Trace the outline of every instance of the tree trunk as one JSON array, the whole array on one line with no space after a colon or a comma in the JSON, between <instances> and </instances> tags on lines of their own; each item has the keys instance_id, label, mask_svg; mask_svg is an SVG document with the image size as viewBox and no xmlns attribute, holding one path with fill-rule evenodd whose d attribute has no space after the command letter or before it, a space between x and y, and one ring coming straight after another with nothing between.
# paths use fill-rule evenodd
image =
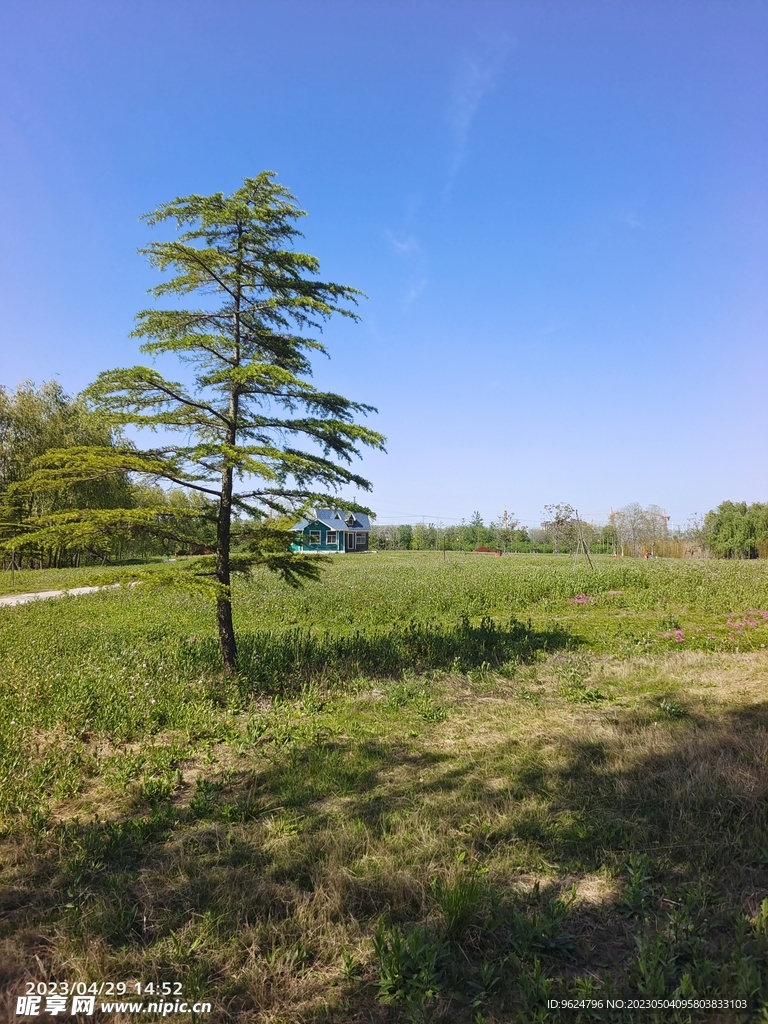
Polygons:
<instances>
[{"instance_id":1,"label":"tree trunk","mask_svg":"<svg viewBox=\"0 0 768 1024\"><path fill-rule=\"evenodd\" d=\"M233 484L233 469L225 468L222 473L222 485L217 527L216 578L218 583L227 589L227 594L217 597L217 617L221 652L224 668L228 675L233 675L237 670L237 650L233 624L231 598L229 591L230 583L230 559L231 503Z\"/></svg>"},{"instance_id":2,"label":"tree trunk","mask_svg":"<svg viewBox=\"0 0 768 1024\"><path fill-rule=\"evenodd\" d=\"M229 675L235 675L238 666L237 649L233 623L230 584L230 558L232 505L234 469L225 462L221 479L221 488L217 527L216 577L219 584L226 589L226 593L217 599L217 617L221 652L225 672ZM234 295L233 324L233 343L232 364L239 367L241 361L240 330L241 289L240 284L241 262L238 256L236 267L237 282ZM239 398L239 389L235 385L229 393L228 426L226 440L230 449L234 449L237 441ZM242 239L242 229L238 224L238 235Z\"/></svg>"},{"instance_id":3,"label":"tree trunk","mask_svg":"<svg viewBox=\"0 0 768 1024\"><path fill-rule=\"evenodd\" d=\"M224 669L229 676L237 672L237 648L233 625L230 583L230 556L232 501L234 477L233 468L225 464L222 470L220 499L217 526L216 577L219 584L226 589L226 593L217 599L217 616L220 644ZM233 323L233 365L239 366L241 357L240 342L240 321L241 291L239 282L241 269L240 257L237 259L236 270L237 283L234 296ZM226 441L232 450L236 445L238 421L239 393L236 385L229 393L229 418ZM238 224L238 235L242 238L242 230Z\"/></svg>"}]
</instances>

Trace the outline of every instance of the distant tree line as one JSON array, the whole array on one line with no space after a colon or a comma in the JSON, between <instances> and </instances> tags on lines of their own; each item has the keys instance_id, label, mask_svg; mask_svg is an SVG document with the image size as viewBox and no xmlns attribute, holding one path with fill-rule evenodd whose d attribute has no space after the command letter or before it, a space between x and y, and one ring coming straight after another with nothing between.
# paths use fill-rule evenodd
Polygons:
<instances>
[{"instance_id":1,"label":"distant tree line","mask_svg":"<svg viewBox=\"0 0 768 1024\"><path fill-rule=\"evenodd\" d=\"M390 526L373 525L370 546L384 550L460 550L471 551L478 547L487 547L505 551L531 551L533 546L527 532L508 516L486 525L479 512L475 512L468 521L455 525L444 526L431 523L402 524Z\"/></svg>"},{"instance_id":2,"label":"distant tree line","mask_svg":"<svg viewBox=\"0 0 768 1024\"><path fill-rule=\"evenodd\" d=\"M24 485L47 452L93 446L116 449L128 445L126 438L87 407L80 397L69 397L55 380L36 388L27 380L12 391L0 386L0 538L17 534L22 524L40 516L86 509L167 509L169 518L177 524L179 513L195 518L194 538L185 543L176 526L164 537L155 525L151 530L111 531L90 534L86 541L36 548L22 544L4 559L6 568L13 563L17 568L74 566L205 551L216 547L216 503L204 495L180 488L165 488L129 472L117 471L109 476L81 474L66 488L28 490ZM623 556L661 555L736 558L768 557L768 504L726 501L702 517L692 519L685 529L670 533L668 515L658 506L632 503L613 511L604 526L582 521L568 503L547 505L539 527L524 527L506 509L486 525L479 511L457 525L423 523L373 526L370 547L382 550L472 551L484 547L506 553L575 553L580 535L590 553ZM233 523L233 539L237 545L239 523Z\"/></svg>"},{"instance_id":3,"label":"distant tree line","mask_svg":"<svg viewBox=\"0 0 768 1024\"><path fill-rule=\"evenodd\" d=\"M507 553L549 553L572 554L578 550L580 536L589 554L614 554L618 557L701 557L746 558L768 557L768 504L749 504L726 501L703 517L692 517L685 527L670 531L669 517L659 505L642 506L635 502L612 511L607 524L599 525L581 520L573 507L566 503L545 506L543 519L539 527L522 527L507 511L486 525L479 511L458 525L443 526L432 523L373 526L371 546L383 550L430 550L471 551L484 547Z\"/></svg>"},{"instance_id":4,"label":"distant tree line","mask_svg":"<svg viewBox=\"0 0 768 1024\"><path fill-rule=\"evenodd\" d=\"M430 523L387 525L373 525L371 547L381 550L426 550L473 551L479 548L487 548L505 553L570 553L576 550L579 528L591 553L611 553L615 547L615 534L612 525L600 527L590 523L578 522L570 505L548 506L553 515L536 528L524 527L506 511L486 525L480 513L475 511L468 521L446 526Z\"/></svg>"}]
</instances>

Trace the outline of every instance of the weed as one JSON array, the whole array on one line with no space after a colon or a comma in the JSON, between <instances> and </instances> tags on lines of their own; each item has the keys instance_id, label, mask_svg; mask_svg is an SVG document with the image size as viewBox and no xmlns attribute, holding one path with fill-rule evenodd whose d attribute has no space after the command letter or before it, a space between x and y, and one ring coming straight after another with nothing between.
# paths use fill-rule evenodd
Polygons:
<instances>
[{"instance_id":1,"label":"weed","mask_svg":"<svg viewBox=\"0 0 768 1024\"><path fill-rule=\"evenodd\" d=\"M626 866L627 881L620 906L625 913L631 916L636 916L641 914L653 895L649 884L652 878L650 859L646 853L634 853L629 856Z\"/></svg>"},{"instance_id":2,"label":"weed","mask_svg":"<svg viewBox=\"0 0 768 1024\"><path fill-rule=\"evenodd\" d=\"M480 879L475 875L465 871L457 875L450 884L442 880L437 880L432 887L435 900L445 919L447 935L457 935L465 931L478 912L484 893L484 888Z\"/></svg>"},{"instance_id":3,"label":"weed","mask_svg":"<svg viewBox=\"0 0 768 1024\"><path fill-rule=\"evenodd\" d=\"M589 688L581 684L571 686L563 687L560 692L567 700L573 703L595 704L606 699L606 695L600 691L594 688Z\"/></svg>"},{"instance_id":4,"label":"weed","mask_svg":"<svg viewBox=\"0 0 768 1024\"><path fill-rule=\"evenodd\" d=\"M763 900L757 913L751 922L754 928L756 933L768 939L768 898Z\"/></svg>"},{"instance_id":5,"label":"weed","mask_svg":"<svg viewBox=\"0 0 768 1024\"><path fill-rule=\"evenodd\" d=\"M390 687L387 698L387 704L393 708L402 709L408 707L419 717L427 722L439 722L445 720L447 714L445 710L440 704L435 702L426 685L412 681L395 684Z\"/></svg>"},{"instance_id":6,"label":"weed","mask_svg":"<svg viewBox=\"0 0 768 1024\"><path fill-rule=\"evenodd\" d=\"M520 663L518 659L513 658L499 665L496 670L497 674L506 679L514 679L520 669Z\"/></svg>"},{"instance_id":7,"label":"weed","mask_svg":"<svg viewBox=\"0 0 768 1024\"><path fill-rule=\"evenodd\" d=\"M190 813L196 817L203 818L209 816L214 808L216 798L223 788L221 784L200 776L196 780L195 794L190 801L189 807Z\"/></svg>"},{"instance_id":8,"label":"weed","mask_svg":"<svg viewBox=\"0 0 768 1024\"><path fill-rule=\"evenodd\" d=\"M558 674L562 681L560 693L565 699L573 703L594 704L606 699L605 694L594 688L586 687L585 680L589 670L584 661L570 661L558 667Z\"/></svg>"},{"instance_id":9,"label":"weed","mask_svg":"<svg viewBox=\"0 0 768 1024\"><path fill-rule=\"evenodd\" d=\"M156 807L160 803L170 800L181 781L181 773L177 771L170 776L156 775L145 775L141 778L136 795L136 799L139 804L145 803L152 807Z\"/></svg>"},{"instance_id":10,"label":"weed","mask_svg":"<svg viewBox=\"0 0 768 1024\"><path fill-rule=\"evenodd\" d=\"M672 720L680 720L688 717L688 712L676 700L669 698L660 698L658 705L659 709L663 716Z\"/></svg>"},{"instance_id":11,"label":"weed","mask_svg":"<svg viewBox=\"0 0 768 1024\"><path fill-rule=\"evenodd\" d=\"M513 953L508 960L511 968L517 972L519 992L523 1010L529 1013L542 1012L552 992L553 984L551 977L547 975L540 959L535 959L531 968L521 963Z\"/></svg>"},{"instance_id":12,"label":"weed","mask_svg":"<svg viewBox=\"0 0 768 1024\"><path fill-rule=\"evenodd\" d=\"M473 1006L481 1005L489 1000L501 988L503 981L503 970L500 964L484 959L477 974L470 983L470 989L476 992L472 1001Z\"/></svg>"},{"instance_id":13,"label":"weed","mask_svg":"<svg viewBox=\"0 0 768 1024\"><path fill-rule=\"evenodd\" d=\"M342 976L345 980L349 981L355 978L360 973L361 965L358 959L347 950L342 950L341 956L342 958Z\"/></svg>"},{"instance_id":14,"label":"weed","mask_svg":"<svg viewBox=\"0 0 768 1024\"><path fill-rule=\"evenodd\" d=\"M682 628L679 619L674 615L666 615L658 621L657 626L658 632L664 632L680 630Z\"/></svg>"},{"instance_id":15,"label":"weed","mask_svg":"<svg viewBox=\"0 0 768 1024\"><path fill-rule=\"evenodd\" d=\"M381 924L374 938L374 952L378 961L378 985L379 997L383 1002L401 1004L409 1021L425 1021L428 1008L436 999L442 988L442 973L448 953L448 944L429 933L426 929L416 926L406 931L404 935L397 929L387 929Z\"/></svg>"},{"instance_id":16,"label":"weed","mask_svg":"<svg viewBox=\"0 0 768 1024\"><path fill-rule=\"evenodd\" d=\"M471 669L467 672L467 678L478 687L490 687L493 683L492 665L487 661L483 661L477 668ZM509 661L502 663L509 666Z\"/></svg>"}]
</instances>

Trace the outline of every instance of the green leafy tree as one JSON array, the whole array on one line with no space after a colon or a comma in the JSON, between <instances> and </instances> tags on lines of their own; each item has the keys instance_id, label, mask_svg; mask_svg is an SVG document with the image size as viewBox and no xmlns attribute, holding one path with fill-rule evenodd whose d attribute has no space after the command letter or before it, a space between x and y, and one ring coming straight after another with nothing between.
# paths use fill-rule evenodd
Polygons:
<instances>
[{"instance_id":1,"label":"green leafy tree","mask_svg":"<svg viewBox=\"0 0 768 1024\"><path fill-rule=\"evenodd\" d=\"M712 553L719 557L734 558L758 558L760 547L768 543L768 504L724 501L715 510L708 512L704 520L703 529L707 544Z\"/></svg>"},{"instance_id":2,"label":"green leafy tree","mask_svg":"<svg viewBox=\"0 0 768 1024\"><path fill-rule=\"evenodd\" d=\"M469 527L471 532L471 542L473 546L480 546L486 543L487 537L482 517L479 511L474 511L469 523Z\"/></svg>"},{"instance_id":3,"label":"green leafy tree","mask_svg":"<svg viewBox=\"0 0 768 1024\"><path fill-rule=\"evenodd\" d=\"M164 444L147 450L90 446L50 453L41 460L30 484L38 491L128 472L183 488L210 500L199 506L168 503L121 511L110 520L92 510L38 523L39 540L52 531L72 537L84 531L152 532L191 544L211 522L215 538L214 584L221 652L226 672L236 672L237 650L232 618L231 574L260 562L295 582L318 571L317 563L291 553L287 518L307 505L332 503L339 488L351 484L368 491L371 484L349 467L362 445L383 449L382 435L354 421L374 409L312 386L309 354L326 352L316 333L334 313L357 320L353 307L361 292L347 286L319 280L319 260L293 247L300 234L295 221L306 214L270 171L244 181L232 195L185 196L162 205L144 218L151 227L171 223L179 233L174 240L153 242L143 251L151 265L171 276L152 290L157 299L174 298L171 306L140 311L133 335L144 339L141 350L152 357L174 355L192 369L184 381L171 380L152 367L139 366L102 373L86 393L92 406L112 425L160 431ZM241 523L244 549L234 560L232 550L233 521ZM195 303L182 309L184 297L195 295Z\"/></svg>"},{"instance_id":4,"label":"green leafy tree","mask_svg":"<svg viewBox=\"0 0 768 1024\"><path fill-rule=\"evenodd\" d=\"M497 521L492 521L490 526L493 536L493 541L501 546L503 551L508 551L519 537L519 523L508 511L506 507Z\"/></svg>"},{"instance_id":5,"label":"green leafy tree","mask_svg":"<svg viewBox=\"0 0 768 1024\"><path fill-rule=\"evenodd\" d=\"M489 538L489 532L484 525L482 517L479 511L475 511L467 524L463 519L459 527L459 534L461 546L467 550L471 550L478 546L485 545Z\"/></svg>"},{"instance_id":6,"label":"green leafy tree","mask_svg":"<svg viewBox=\"0 0 768 1024\"><path fill-rule=\"evenodd\" d=\"M89 410L81 397L71 398L56 381L47 381L37 389L31 381L23 381L14 392L0 386L0 538L15 538L23 524L36 517L78 508L112 509L131 502L132 489L127 473L117 474L101 479L82 479L59 488L55 492L31 492L24 487L34 472L40 458L48 452L88 445L110 448L120 442L112 428ZM17 564L26 554L30 561L48 559L51 564L59 564L63 549L58 545L21 544L16 558Z\"/></svg>"},{"instance_id":7,"label":"green leafy tree","mask_svg":"<svg viewBox=\"0 0 768 1024\"><path fill-rule=\"evenodd\" d=\"M411 546L415 550L431 550L437 548L437 529L434 523L425 524L421 522L413 525Z\"/></svg>"},{"instance_id":8,"label":"green leafy tree","mask_svg":"<svg viewBox=\"0 0 768 1024\"><path fill-rule=\"evenodd\" d=\"M553 554L558 554L562 545L570 551L575 546L577 538L577 525L575 509L567 503L544 505L544 512L549 518L541 524L541 529L545 531L553 546Z\"/></svg>"},{"instance_id":9,"label":"green leafy tree","mask_svg":"<svg viewBox=\"0 0 768 1024\"><path fill-rule=\"evenodd\" d=\"M398 548L401 549L408 550L412 548L413 542L413 528L411 524L404 524L398 527Z\"/></svg>"}]
</instances>

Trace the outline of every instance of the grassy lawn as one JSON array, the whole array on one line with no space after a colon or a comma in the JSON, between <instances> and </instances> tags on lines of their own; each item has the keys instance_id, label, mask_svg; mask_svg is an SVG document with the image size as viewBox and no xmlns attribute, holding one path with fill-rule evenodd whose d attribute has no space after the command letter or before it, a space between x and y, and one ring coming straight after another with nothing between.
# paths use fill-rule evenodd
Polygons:
<instances>
[{"instance_id":1,"label":"grassy lawn","mask_svg":"<svg viewBox=\"0 0 768 1024\"><path fill-rule=\"evenodd\" d=\"M218 673L213 610L200 599L144 586L0 610L0 867L0 957L8 1017L27 980L182 982L185 998L210 1000L212 1021L331 1024L372 1021L768 1021L768 567L765 563L598 561L595 572L564 557L449 555L413 552L335 559L321 581L296 592L264 575L238 584L235 596L243 673L234 681ZM590 999L743 999L749 1009L593 1010ZM580 1009L547 1010L550 999L582 1001ZM54 570L31 589L59 589Z\"/></svg>"}]
</instances>

